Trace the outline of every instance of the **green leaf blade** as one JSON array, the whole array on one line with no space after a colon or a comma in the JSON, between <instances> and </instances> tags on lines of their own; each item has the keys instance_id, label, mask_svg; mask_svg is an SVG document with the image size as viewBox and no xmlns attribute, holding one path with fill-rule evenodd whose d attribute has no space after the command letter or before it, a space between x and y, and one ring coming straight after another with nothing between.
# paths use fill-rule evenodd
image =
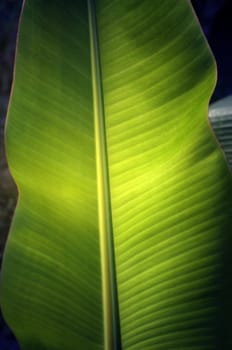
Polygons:
<instances>
[{"instance_id":1,"label":"green leaf blade","mask_svg":"<svg viewBox=\"0 0 232 350\"><path fill-rule=\"evenodd\" d=\"M223 241L228 233L229 215L231 179L220 151L209 127L207 119L207 106L215 81L215 67L188 2L183 2L170 5L169 1L156 1L155 5L149 1L139 2L97 1L105 112L107 132L112 210L122 341L122 349L214 349L217 340L220 286L219 282L222 267Z\"/></svg>"},{"instance_id":2,"label":"green leaf blade","mask_svg":"<svg viewBox=\"0 0 232 350\"><path fill-rule=\"evenodd\" d=\"M87 2L69 2L69 6L52 1L48 3L26 1L22 19L17 57L15 82L7 128L7 151L11 170L19 187L20 195L3 266L3 305L4 313L23 348L54 349L64 348L76 350L76 344L84 348L93 349L103 349L103 342L101 270L98 222L98 209L92 93L88 17Z\"/></svg>"}]
</instances>

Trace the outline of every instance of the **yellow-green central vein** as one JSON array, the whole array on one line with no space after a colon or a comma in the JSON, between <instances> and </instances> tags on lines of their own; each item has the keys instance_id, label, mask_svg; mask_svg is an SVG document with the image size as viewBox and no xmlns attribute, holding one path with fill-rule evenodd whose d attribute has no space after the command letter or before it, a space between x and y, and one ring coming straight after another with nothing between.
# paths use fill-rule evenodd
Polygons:
<instances>
[{"instance_id":1,"label":"yellow-green central vein","mask_svg":"<svg viewBox=\"0 0 232 350\"><path fill-rule=\"evenodd\" d=\"M121 346L119 316L118 307L117 292L116 275L114 257L114 250L111 210L108 167L107 154L104 112L102 88L101 79L100 62L97 35L97 27L95 11L94 0L88 0L89 21L90 33L91 63L92 75L94 119L96 147L96 155L98 202L98 211L99 223L101 256L102 278L104 327L104 342L105 350L120 350Z\"/></svg>"}]
</instances>

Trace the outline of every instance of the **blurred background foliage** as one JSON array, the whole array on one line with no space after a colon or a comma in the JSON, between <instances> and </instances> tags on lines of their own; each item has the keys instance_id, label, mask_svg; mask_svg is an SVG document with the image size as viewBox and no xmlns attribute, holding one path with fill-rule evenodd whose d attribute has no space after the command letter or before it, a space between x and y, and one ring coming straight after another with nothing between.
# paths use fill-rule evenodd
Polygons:
<instances>
[{"instance_id":1,"label":"blurred background foliage","mask_svg":"<svg viewBox=\"0 0 232 350\"><path fill-rule=\"evenodd\" d=\"M0 0L0 265L2 258L2 254L5 244L17 198L17 190L10 176L5 155L5 151L3 139L7 108L13 75L13 68L16 40L19 17L22 4L22 0ZM232 94L232 0L192 0L192 4L215 57L218 68L218 80L217 85L211 100L213 102ZM19 350L18 345L14 337L4 322L0 311L0 350Z\"/></svg>"}]
</instances>

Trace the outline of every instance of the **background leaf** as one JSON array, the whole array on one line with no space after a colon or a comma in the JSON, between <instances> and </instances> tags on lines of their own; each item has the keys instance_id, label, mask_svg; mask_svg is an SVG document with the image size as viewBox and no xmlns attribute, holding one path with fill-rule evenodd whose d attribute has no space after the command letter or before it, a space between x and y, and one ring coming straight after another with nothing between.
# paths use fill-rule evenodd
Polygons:
<instances>
[{"instance_id":1,"label":"background leaf","mask_svg":"<svg viewBox=\"0 0 232 350\"><path fill-rule=\"evenodd\" d=\"M230 168L232 168L232 96L229 96L216 102L210 105L209 113L209 117L218 140L221 146L224 151L228 161Z\"/></svg>"}]
</instances>

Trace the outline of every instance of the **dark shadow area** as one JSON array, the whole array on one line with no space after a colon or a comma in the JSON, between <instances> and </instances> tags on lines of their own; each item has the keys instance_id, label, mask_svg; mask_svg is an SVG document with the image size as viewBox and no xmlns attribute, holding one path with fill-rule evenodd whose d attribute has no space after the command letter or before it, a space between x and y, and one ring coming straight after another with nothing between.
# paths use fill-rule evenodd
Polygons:
<instances>
[{"instance_id":1,"label":"dark shadow area","mask_svg":"<svg viewBox=\"0 0 232 350\"><path fill-rule=\"evenodd\" d=\"M232 23L232 0L191 0L202 27L217 63L218 73L218 80L211 102L215 101L232 94Z\"/></svg>"},{"instance_id":2,"label":"dark shadow area","mask_svg":"<svg viewBox=\"0 0 232 350\"><path fill-rule=\"evenodd\" d=\"M13 75L13 67L18 23L22 2L22 0L1 0L0 3L0 266L2 261L2 256L16 203L17 197L17 189L10 175L5 154L4 137L4 127L9 97ZM0 350L20 350L14 336L3 320L0 307Z\"/></svg>"}]
</instances>

